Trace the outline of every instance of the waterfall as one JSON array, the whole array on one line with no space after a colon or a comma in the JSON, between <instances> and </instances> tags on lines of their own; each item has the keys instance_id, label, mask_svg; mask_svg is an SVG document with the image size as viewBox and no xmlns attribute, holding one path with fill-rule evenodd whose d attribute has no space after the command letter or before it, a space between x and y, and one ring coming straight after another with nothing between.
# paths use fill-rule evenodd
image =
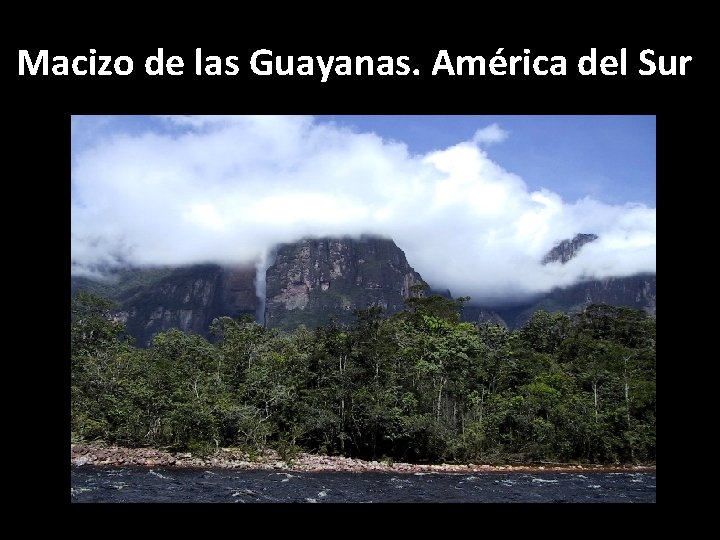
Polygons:
<instances>
[{"instance_id":1,"label":"waterfall","mask_svg":"<svg viewBox=\"0 0 720 540\"><path fill-rule=\"evenodd\" d=\"M258 323L264 326L265 322L266 292L267 287L266 280L267 269L274 263L276 255L276 249L270 248L262 253L256 264L256 276L255 280L256 286L256 295L258 299L258 305L255 318Z\"/></svg>"}]
</instances>

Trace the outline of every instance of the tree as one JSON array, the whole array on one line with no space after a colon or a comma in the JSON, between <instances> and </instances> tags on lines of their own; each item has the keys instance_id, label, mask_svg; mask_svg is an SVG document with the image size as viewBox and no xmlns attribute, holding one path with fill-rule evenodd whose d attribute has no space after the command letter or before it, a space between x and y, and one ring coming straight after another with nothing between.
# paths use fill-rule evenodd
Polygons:
<instances>
[{"instance_id":1,"label":"tree","mask_svg":"<svg viewBox=\"0 0 720 540\"><path fill-rule=\"evenodd\" d=\"M78 437L85 439L112 438L117 428L115 419L122 386L131 353L131 344L126 338L124 325L112 317L113 301L82 290L71 299L71 430Z\"/></svg>"},{"instance_id":2,"label":"tree","mask_svg":"<svg viewBox=\"0 0 720 540\"><path fill-rule=\"evenodd\" d=\"M452 322L459 322L463 305L471 299L467 296L458 298L454 300L435 295L426 296L425 291L430 288L425 284L419 284L411 287L411 297L405 300L405 304L411 314L418 316L428 315L436 317Z\"/></svg>"},{"instance_id":3,"label":"tree","mask_svg":"<svg viewBox=\"0 0 720 540\"><path fill-rule=\"evenodd\" d=\"M162 430L156 431L163 442L181 448L192 447L199 451L206 451L211 447L219 447L219 430L213 411L215 403L225 390L218 365L222 363L222 354L202 336L184 333L174 328L166 332L156 334L152 342L146 370L147 383L156 401L152 417L148 418L151 425L156 423L162 426Z\"/></svg>"},{"instance_id":4,"label":"tree","mask_svg":"<svg viewBox=\"0 0 720 540\"><path fill-rule=\"evenodd\" d=\"M435 296L426 297L415 289L406 311L388 317L377 307L356 311L353 325L330 323L311 332L301 328L290 334L264 328L250 319L218 318L211 324L217 343L175 329L155 335L150 349L136 349L126 337L109 300L83 293L73 298L71 309L71 428L74 436L129 445L169 446L204 453L229 445L256 451L274 447L287 460L301 449L371 458L382 456L414 460L532 460L651 461L655 459L655 320L639 310L594 305L574 316L536 312L524 327L514 332L493 324L475 325L459 321L462 302Z\"/></svg>"},{"instance_id":5,"label":"tree","mask_svg":"<svg viewBox=\"0 0 720 540\"><path fill-rule=\"evenodd\" d=\"M562 313L557 313L551 314L543 310L537 310L531 316L527 323L520 329L518 333L522 341L535 351L553 354L565 338L569 329L570 323L570 318L566 315Z\"/></svg>"},{"instance_id":6,"label":"tree","mask_svg":"<svg viewBox=\"0 0 720 540\"><path fill-rule=\"evenodd\" d=\"M113 317L112 311L116 306L114 302L109 299L84 291L79 291L71 300L71 356L75 357L81 355L91 355L108 349L119 344L122 340L127 339L124 324Z\"/></svg>"}]
</instances>

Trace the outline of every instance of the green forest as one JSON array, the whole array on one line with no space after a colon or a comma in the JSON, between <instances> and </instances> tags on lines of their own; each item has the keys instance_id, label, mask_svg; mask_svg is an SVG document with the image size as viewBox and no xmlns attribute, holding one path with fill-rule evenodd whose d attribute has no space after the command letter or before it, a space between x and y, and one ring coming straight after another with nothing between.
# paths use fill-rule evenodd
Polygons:
<instances>
[{"instance_id":1,"label":"green forest","mask_svg":"<svg viewBox=\"0 0 720 540\"><path fill-rule=\"evenodd\" d=\"M173 330L157 334L148 349L135 347L122 324L111 319L112 301L92 293L79 291L71 300L71 440L95 441L132 447L157 447L207 455L222 447L236 447L252 453L273 447L286 460L301 451L368 459L420 462L513 463L518 462L655 463L656 355L656 320L640 310L595 304L572 316L537 311L521 329L509 331L498 325L461 322L460 312L468 298L450 300L437 296L425 297L418 288L402 312L389 316L376 307L356 311L352 325L333 323L313 329L298 328L293 334L265 328L249 319L216 318L211 325L212 339Z\"/></svg>"}]
</instances>

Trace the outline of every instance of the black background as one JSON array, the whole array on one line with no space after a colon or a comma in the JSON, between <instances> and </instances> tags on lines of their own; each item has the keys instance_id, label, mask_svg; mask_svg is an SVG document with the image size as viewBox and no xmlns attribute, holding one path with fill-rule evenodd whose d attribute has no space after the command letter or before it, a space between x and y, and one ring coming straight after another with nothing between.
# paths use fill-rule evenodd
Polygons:
<instances>
[{"instance_id":1,"label":"black background","mask_svg":"<svg viewBox=\"0 0 720 540\"><path fill-rule=\"evenodd\" d=\"M22 473L29 473L33 463L42 463L42 474L53 476L53 494L60 505L69 503L67 462L69 381L67 332L70 216L70 115L79 114L643 114L657 115L657 189L668 236L660 245L672 244L673 233L690 239L706 226L698 224L697 201L708 202L703 190L713 182L711 169L698 169L700 129L715 117L712 85L705 83L715 68L706 49L699 48L693 31L676 18L674 32L646 21L618 26L621 17L605 14L594 29L581 20L570 31L557 21L539 22L530 34L516 29L516 18L493 19L440 10L433 20L417 25L379 13L376 20L355 23L352 30L340 25L308 27L297 21L291 32L273 27L281 7L265 5L266 17L226 17L218 11L211 22L197 22L190 13L182 25L148 24L140 14L120 28L109 29L101 19L91 26L57 26L51 34L37 29L19 32L4 49L3 75L7 108L13 120L5 133L10 142L5 178L6 300L12 320L6 342L18 345L18 356L7 356L6 409L10 459L22 458ZM654 508L521 507L481 509L446 507L437 519L455 523L472 523L473 536L498 526L572 531L566 520L579 520L584 529L612 529L616 517L618 534L629 532L628 523L645 531L656 519ZM322 84L319 70L314 76L256 76L248 66L252 52L265 47L277 55L410 56L410 67L420 69L420 76L331 76ZM488 61L500 46L506 59L528 47L534 55L561 55L567 58L567 76L430 76L438 51L445 48L451 57L483 55ZM98 55L131 56L135 62L132 76L18 76L18 50L27 48L34 57L40 49L49 49L49 57L87 55L92 47ZM664 485L671 484L674 422L668 415L674 407L666 392L673 379L672 359L661 353L660 402L660 443ZM618 54L626 46L629 63L627 76L579 76L576 61L597 46L599 57ZM659 55L692 55L686 76L638 76L640 50L649 48ZM422 527L436 521L424 509L392 507L367 514L373 519L361 521L336 507L334 518L381 529L391 517ZM292 520L271 518L278 510L253 511L258 521L300 530L306 525L332 535L333 527L321 525L327 514L304 508L291 511ZM203 55L238 56L238 76L194 76L194 48L202 47ZM146 76L143 61L159 48L185 59L184 76ZM674 304L672 281L663 277L662 302L670 307L660 328L669 328ZM38 481L18 480L34 501L38 496ZM91 511L73 506L75 517L90 517ZM187 517L184 510L166 518L168 523ZM528 512L533 517L525 523L513 517ZM156 516L159 506L143 513ZM48 436L38 438L38 425Z\"/></svg>"}]
</instances>

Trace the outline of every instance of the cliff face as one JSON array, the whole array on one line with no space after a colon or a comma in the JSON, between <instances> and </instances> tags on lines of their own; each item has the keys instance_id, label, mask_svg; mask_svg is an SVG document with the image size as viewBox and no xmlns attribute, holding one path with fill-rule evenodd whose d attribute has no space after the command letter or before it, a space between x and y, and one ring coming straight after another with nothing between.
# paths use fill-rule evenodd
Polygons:
<instances>
[{"instance_id":1,"label":"cliff face","mask_svg":"<svg viewBox=\"0 0 720 540\"><path fill-rule=\"evenodd\" d=\"M530 308L530 313L537 309L544 309L548 311L560 311L571 312L578 311L593 303L604 303L612 305L644 309L652 316L656 316L656 276L648 274L623 277L613 277L602 279L585 280L569 287L554 289L545 295ZM584 245L599 238L594 234L578 234L571 240L564 240L547 253L542 262L545 264L558 261L564 264L573 258Z\"/></svg>"},{"instance_id":2,"label":"cliff face","mask_svg":"<svg viewBox=\"0 0 720 540\"><path fill-rule=\"evenodd\" d=\"M265 312L265 322L268 327L292 329L303 323L309 328L329 322L333 316L342 322L351 322L353 309L362 309L374 305L382 307L390 314L403 309L405 299L409 297L411 286L423 283L421 276L408 264L403 251L391 240L363 235L360 239L341 238L305 239L298 242L278 246L274 263L268 269L266 274L267 298Z\"/></svg>"},{"instance_id":3,"label":"cliff face","mask_svg":"<svg viewBox=\"0 0 720 540\"><path fill-rule=\"evenodd\" d=\"M475 323L491 322L514 329L523 326L534 312L541 309L550 312L577 313L591 304L605 303L610 305L643 309L651 316L656 316L656 276L651 274L622 277L613 277L602 279L587 279L568 287L556 288L525 302L506 305L488 306L469 305L465 307L462 315L463 320ZM543 257L542 264L558 263L565 264L576 256L583 246L598 239L596 234L577 234L574 238L561 241Z\"/></svg>"},{"instance_id":4,"label":"cliff face","mask_svg":"<svg viewBox=\"0 0 720 540\"><path fill-rule=\"evenodd\" d=\"M223 268L221 276L219 293L212 318L220 316L229 316L233 318L238 318L244 315L248 315L254 318L259 307L259 302L256 289L256 270L254 266L239 266L241 267Z\"/></svg>"},{"instance_id":5,"label":"cliff face","mask_svg":"<svg viewBox=\"0 0 720 540\"><path fill-rule=\"evenodd\" d=\"M656 275L637 275L636 276L609 278L582 282L567 288L557 289L548 294L547 301L551 302L568 310L579 310L593 303L600 303L644 309L651 316L656 316Z\"/></svg>"},{"instance_id":6,"label":"cliff face","mask_svg":"<svg viewBox=\"0 0 720 540\"><path fill-rule=\"evenodd\" d=\"M214 318L225 315L238 318L246 313L254 317L258 304L255 289L255 268L251 266L230 268L225 268L218 265L207 264L176 268L137 269L120 271L113 281L99 282L76 277L71 280L71 289L88 289L111 298L120 305L115 317L126 324L128 333L134 337L138 345L147 347L155 333L175 328L188 332L209 336L208 327Z\"/></svg>"},{"instance_id":7,"label":"cliff face","mask_svg":"<svg viewBox=\"0 0 720 540\"><path fill-rule=\"evenodd\" d=\"M573 258L584 245L595 240L599 237L594 234L578 234L571 240L566 239L562 241L549 251L542 260L542 264L548 264L554 262L566 263Z\"/></svg>"},{"instance_id":8,"label":"cliff face","mask_svg":"<svg viewBox=\"0 0 720 540\"><path fill-rule=\"evenodd\" d=\"M647 274L623 277L613 277L602 279L587 279L568 287L556 288L536 298L532 301L508 306L489 307L486 312L497 317L497 322L504 321L509 328L517 328L525 324L534 311L541 309L550 312L576 313L582 310L589 305L602 303L619 306L643 309L651 316L656 316L656 275ZM546 264L557 262L564 264L571 260L585 244L597 240L598 236L594 234L577 234L574 238L561 241L544 256L541 263ZM473 309L484 311L480 308Z\"/></svg>"},{"instance_id":9,"label":"cliff face","mask_svg":"<svg viewBox=\"0 0 720 540\"><path fill-rule=\"evenodd\" d=\"M509 328L508 324L500 314L492 309L476 305L465 305L461 313L461 320L465 322L469 322L480 325L485 324L496 324L505 328Z\"/></svg>"},{"instance_id":10,"label":"cliff face","mask_svg":"<svg viewBox=\"0 0 720 540\"><path fill-rule=\"evenodd\" d=\"M302 324L309 328L328 323L333 316L345 324L353 321L353 310L377 305L392 313L402 310L412 286L423 282L419 274L409 265L403 252L392 240L365 236L359 239L341 238L309 239L278 246L274 263L266 271L265 326L291 330ZM259 303L257 296L255 268L251 266L235 268L206 264L177 268L134 269L117 272L111 281L100 281L77 277L71 278L71 293L79 289L89 290L111 298L120 305L114 317L125 323L128 331L140 346L148 346L154 334L173 328L209 336L208 327L214 318L222 316L237 318L243 315L257 316Z\"/></svg>"},{"instance_id":11,"label":"cliff face","mask_svg":"<svg viewBox=\"0 0 720 540\"><path fill-rule=\"evenodd\" d=\"M606 303L610 305L643 309L651 316L656 316L656 275L637 275L635 276L607 278L600 280L589 280L578 283L569 287L557 288L543 295L534 302L511 306L503 306L491 308L507 323L508 328L517 328L525 324L534 311L541 309L550 312L576 313L581 311L590 304Z\"/></svg>"},{"instance_id":12,"label":"cliff face","mask_svg":"<svg viewBox=\"0 0 720 540\"><path fill-rule=\"evenodd\" d=\"M274 261L267 270L264 314L266 326L292 330L302 324L309 328L328 323L334 317L342 323L352 323L354 310L376 305L384 308L389 315L402 309L413 285L424 283L421 277L408 263L404 253L392 240L363 235L360 239L342 238L307 239L278 246ZM140 346L147 346L155 333L175 328L208 336L210 324L215 317L226 316L238 318L244 315L255 317L262 308L257 296L255 266L229 268L211 264L177 268L151 268L123 270L115 273L110 280L100 281L79 277L71 277L71 293L79 289L89 290L115 300L121 306L114 316L125 323L129 332ZM656 314L656 275L636 276L583 281L570 287L556 289L521 304L492 306L466 305L461 318L474 323L496 323L513 329L523 325L536 309L569 313L579 311L592 302L645 309L651 316ZM597 235L585 234L560 242L542 261L567 263L585 243L595 240ZM450 298L450 290L430 292Z\"/></svg>"}]
</instances>

